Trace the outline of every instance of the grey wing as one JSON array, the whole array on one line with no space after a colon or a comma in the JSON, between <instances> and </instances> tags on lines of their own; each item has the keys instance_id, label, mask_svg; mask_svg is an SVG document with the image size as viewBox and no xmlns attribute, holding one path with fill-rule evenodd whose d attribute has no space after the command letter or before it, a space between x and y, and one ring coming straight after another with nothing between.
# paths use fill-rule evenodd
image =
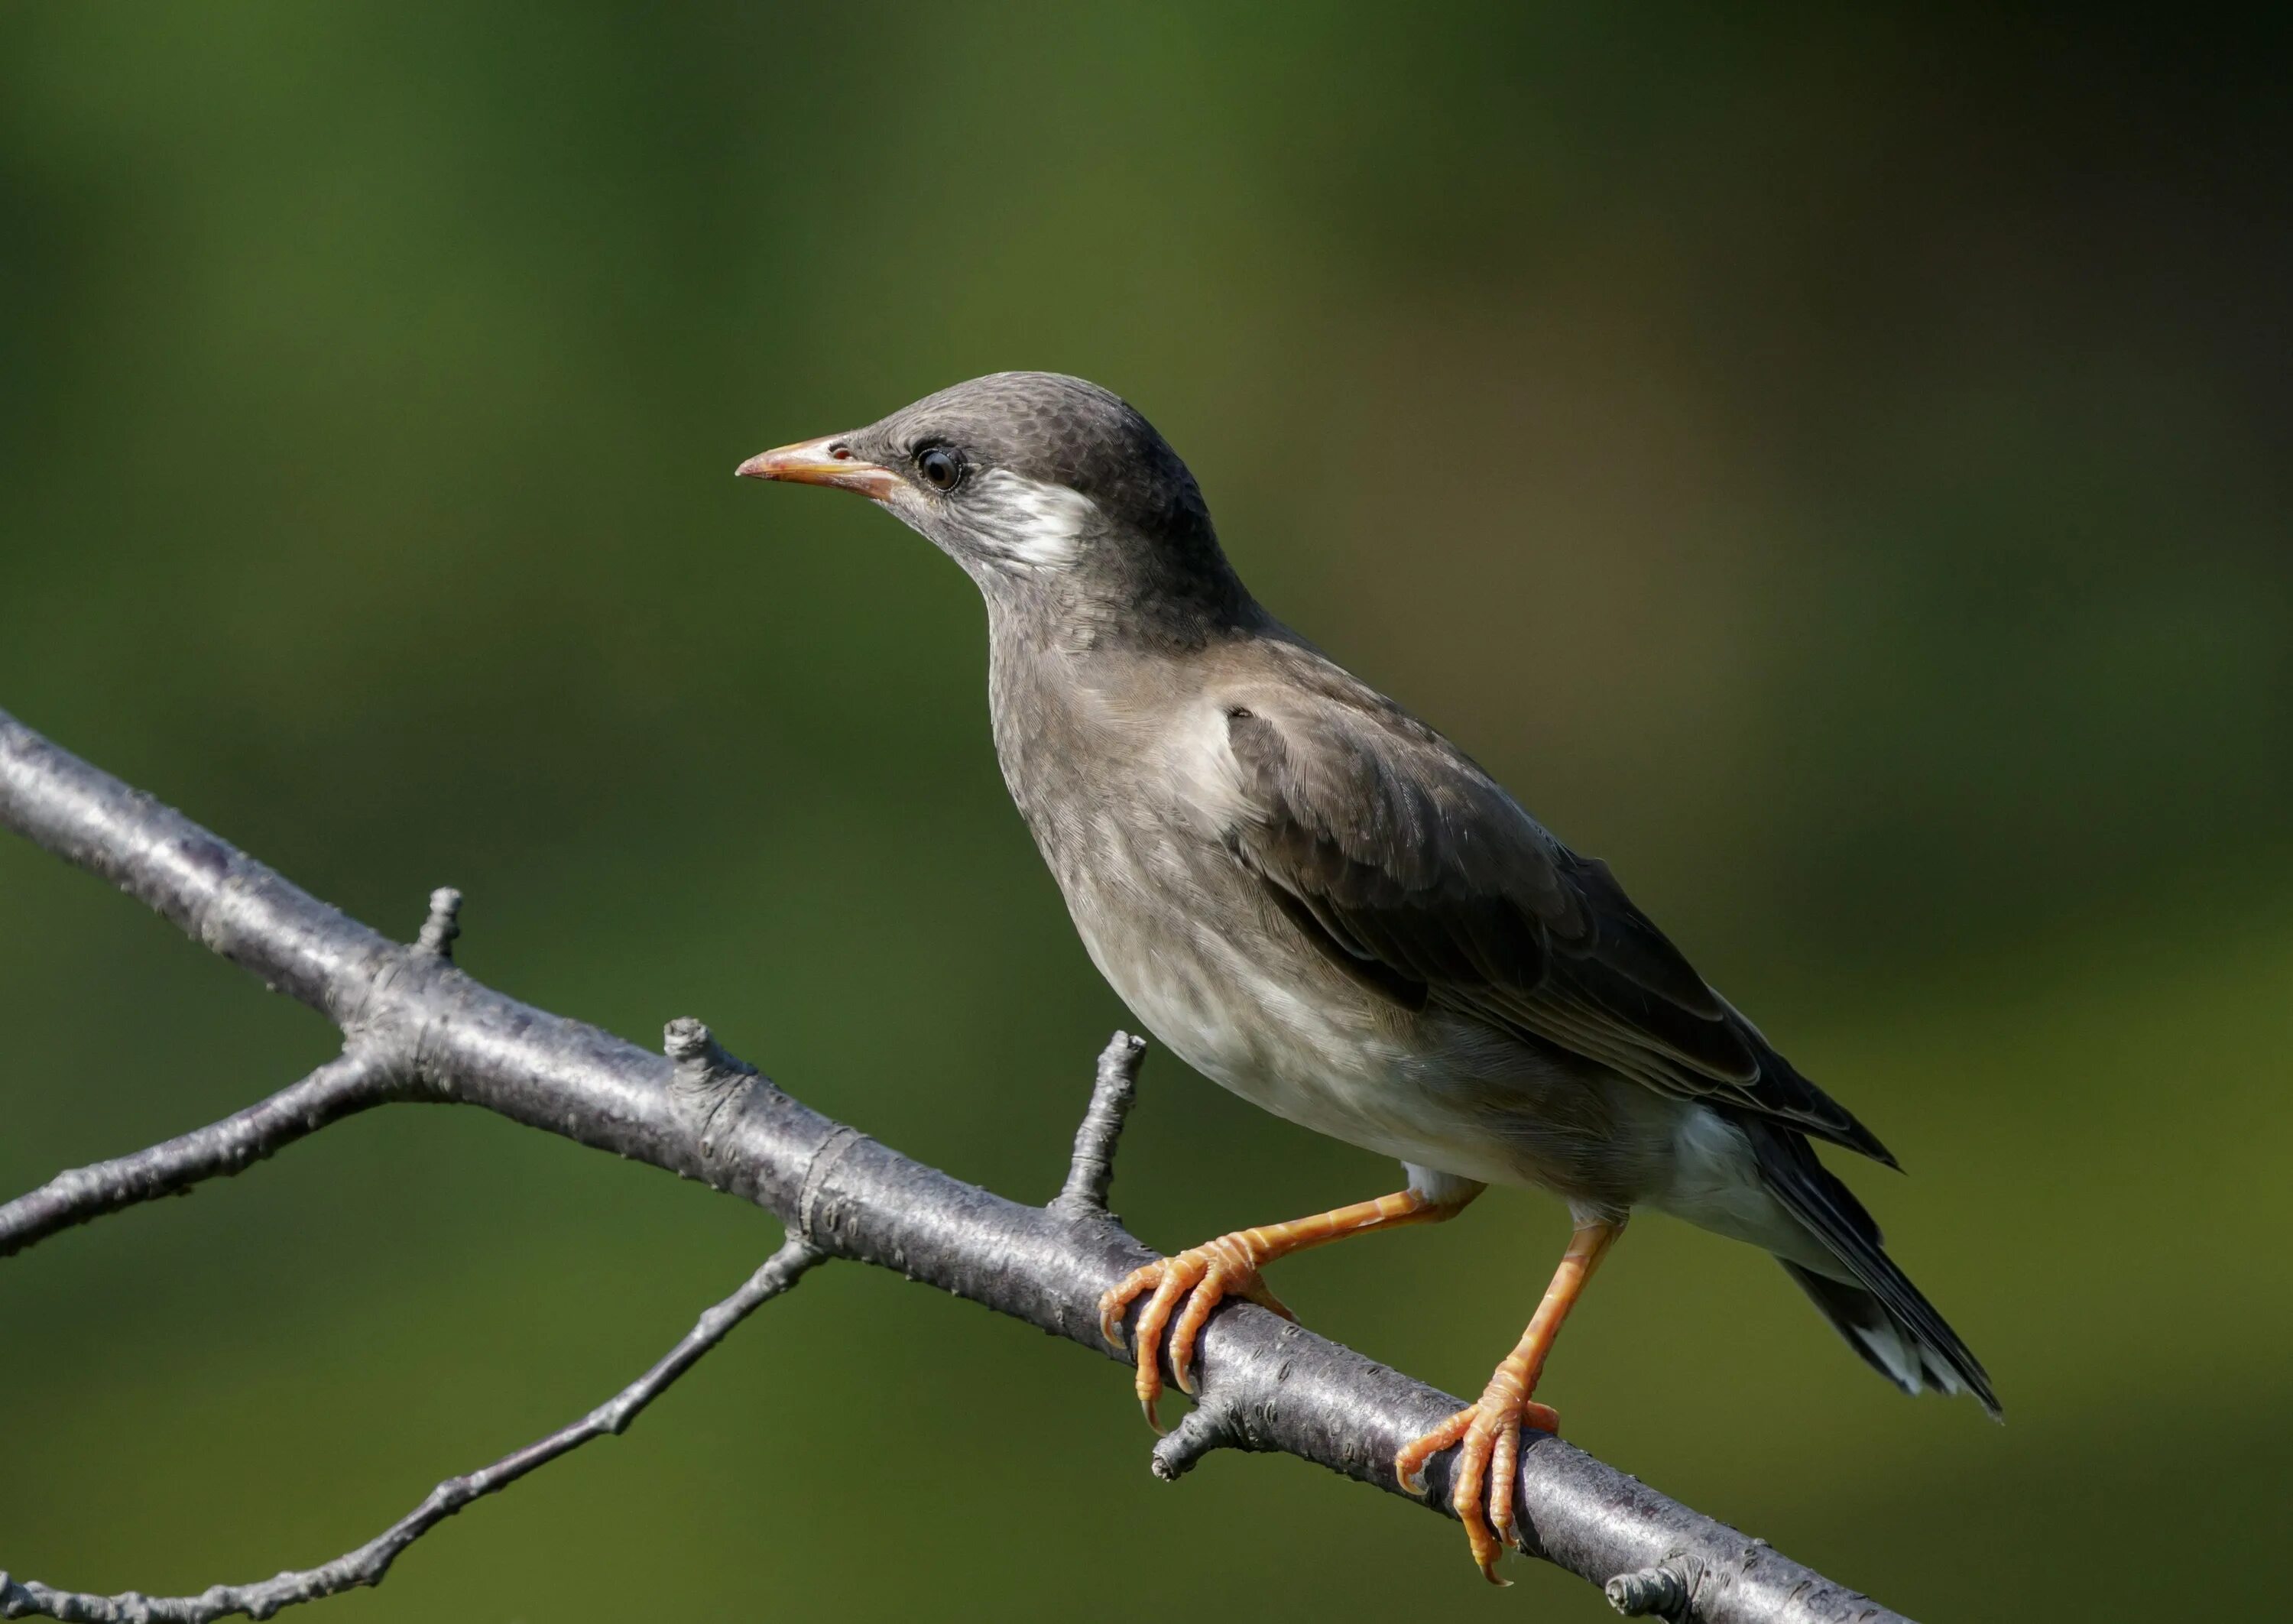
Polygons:
<instances>
[{"instance_id":1,"label":"grey wing","mask_svg":"<svg viewBox=\"0 0 2293 1624\"><path fill-rule=\"evenodd\" d=\"M1732 1106L1895 1164L1892 1154L1851 1114L1795 1071L1697 972L1624 893L1604 863L1571 852L1447 740L1365 691L1305 693L1293 687L1242 697L1228 709L1228 741L1236 766L1240 804L1226 834L1228 846L1327 956L1381 994L1412 1007L1446 1005L1537 1043L1592 1060L1655 1090Z\"/></svg>"}]
</instances>

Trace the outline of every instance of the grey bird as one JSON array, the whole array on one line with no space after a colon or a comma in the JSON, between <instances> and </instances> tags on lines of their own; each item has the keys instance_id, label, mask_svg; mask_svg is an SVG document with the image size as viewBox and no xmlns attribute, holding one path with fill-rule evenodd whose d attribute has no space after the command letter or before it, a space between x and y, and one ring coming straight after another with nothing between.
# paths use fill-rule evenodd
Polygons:
<instances>
[{"instance_id":1,"label":"grey bird","mask_svg":"<svg viewBox=\"0 0 2293 1624\"><path fill-rule=\"evenodd\" d=\"M1981 1364L1885 1253L1874 1219L1812 1150L1817 1139L1896 1165L1876 1136L1783 1058L1628 899L1605 864L1564 846L1452 742L1337 665L1260 607L1228 563L1188 468L1137 409L1098 385L1063 375L1010 371L954 385L864 428L767 451L740 465L741 476L840 487L867 496L947 553L975 581L988 608L992 730L1004 778L1098 971L1151 1033L1203 1075L1280 1117L1404 1163L1403 1191L1324 1215L1227 1235L1144 1268L1106 1296L1102 1328L1119 1352L1130 1305L1136 1391L1152 1422L1165 1346L1177 1384L1190 1393L1195 1337L1221 1298L1239 1295L1287 1314L1258 1271L1275 1257L1352 1234L1453 1216L1491 1183L1548 1189L1568 1203L1574 1238L1535 1315L1478 1402L1398 1453L1396 1473L1416 1493L1433 1454L1459 1445L1452 1497L1481 1571L1494 1581L1503 1546L1519 1543L1511 1491L1523 1425L1555 1431L1558 1417L1532 1396L1560 1321L1633 1211L1649 1206L1770 1252L1859 1355L1904 1392L1970 1390L1995 1418L1999 1405Z\"/></svg>"}]
</instances>

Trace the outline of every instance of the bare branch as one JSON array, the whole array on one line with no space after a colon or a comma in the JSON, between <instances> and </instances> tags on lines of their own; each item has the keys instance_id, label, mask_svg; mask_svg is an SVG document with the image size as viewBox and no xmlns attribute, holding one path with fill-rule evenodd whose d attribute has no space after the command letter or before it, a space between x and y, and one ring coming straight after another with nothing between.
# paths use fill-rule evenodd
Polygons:
<instances>
[{"instance_id":1,"label":"bare branch","mask_svg":"<svg viewBox=\"0 0 2293 1624\"><path fill-rule=\"evenodd\" d=\"M353 1041L400 1058L417 1096L474 1103L530 1126L707 1183L774 1212L818 1250L893 1268L1114 1357L1099 1337L1096 1305L1102 1293L1154 1255L1102 1212L1075 1210L1094 1200L1118 1118L1112 1085L1079 1140L1073 1200L1027 1208L957 1180L825 1119L724 1055L697 1026L671 1037L674 1061L482 987L428 950L401 947L317 901L194 823L60 749L0 712L0 822L133 893L210 948L333 1019ZM1661 1565L1683 1585L1678 1616L1718 1624L1901 1624L1898 1615L1555 1439L1524 1440L1516 1483L1527 1548L1597 1584ZM1195 1374L1213 1417L1164 1462L1173 1473L1215 1445L1289 1453L1397 1494L1395 1451L1462 1406L1461 1402L1244 1302L1224 1305L1203 1333ZM1448 1515L1448 1456L1432 1462L1425 1506Z\"/></svg>"},{"instance_id":2,"label":"bare branch","mask_svg":"<svg viewBox=\"0 0 2293 1624\"><path fill-rule=\"evenodd\" d=\"M87 1624L208 1624L237 1613L264 1620L286 1607L381 1583L395 1559L416 1540L476 1499L498 1491L539 1467L597 1438L626 1430L636 1416L758 1307L792 1287L823 1255L800 1239L791 1238L735 1292L704 1313L688 1333L642 1376L586 1416L479 1470L440 1482L412 1512L362 1546L316 1568L284 1572L260 1583L215 1586L195 1596L150 1597L134 1591L109 1596L61 1590L0 1572L0 1617L41 1616Z\"/></svg>"},{"instance_id":3,"label":"bare branch","mask_svg":"<svg viewBox=\"0 0 2293 1624\"><path fill-rule=\"evenodd\" d=\"M238 1173L288 1144L348 1115L395 1097L400 1078L390 1059L376 1050L353 1048L292 1086L223 1120L127 1156L67 1171L36 1190L0 1207L0 1257L13 1254L61 1230L137 1203L182 1192L199 1181Z\"/></svg>"},{"instance_id":4,"label":"bare branch","mask_svg":"<svg viewBox=\"0 0 2293 1624\"><path fill-rule=\"evenodd\" d=\"M1114 1156L1135 1095L1137 1077L1146 1049L1144 1039L1117 1031L1098 1060L1091 1099L1077 1132L1067 1181L1051 1208L1080 1216L1106 1214L1114 1172Z\"/></svg>"},{"instance_id":5,"label":"bare branch","mask_svg":"<svg viewBox=\"0 0 2293 1624\"><path fill-rule=\"evenodd\" d=\"M451 960L452 943L461 934L458 915L463 900L461 892L452 887L440 887L432 893L427 917L419 933L416 947L441 959Z\"/></svg>"}]
</instances>

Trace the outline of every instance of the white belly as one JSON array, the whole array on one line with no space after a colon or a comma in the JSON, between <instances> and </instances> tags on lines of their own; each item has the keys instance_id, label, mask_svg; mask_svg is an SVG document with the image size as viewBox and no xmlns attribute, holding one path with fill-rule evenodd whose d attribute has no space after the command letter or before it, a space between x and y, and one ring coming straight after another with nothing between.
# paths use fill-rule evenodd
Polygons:
<instances>
[{"instance_id":1,"label":"white belly","mask_svg":"<svg viewBox=\"0 0 2293 1624\"><path fill-rule=\"evenodd\" d=\"M1473 1103L1487 1097L1469 1049L1479 1046L1464 1023L1400 1011L1342 974L1300 939L1268 952L1293 933L1239 871L1220 899L1242 917L1260 922L1249 948L1179 918L1144 893L1165 863L1188 866L1183 894L1198 894L1204 879L1203 855L1173 846L1114 859L1073 877L1070 907L1088 950L1104 977L1153 1035L1193 1068L1264 1110L1325 1135L1416 1165L1487 1182L1538 1183ZM1517 1071L1521 1057L1490 1044L1489 1066Z\"/></svg>"}]
</instances>

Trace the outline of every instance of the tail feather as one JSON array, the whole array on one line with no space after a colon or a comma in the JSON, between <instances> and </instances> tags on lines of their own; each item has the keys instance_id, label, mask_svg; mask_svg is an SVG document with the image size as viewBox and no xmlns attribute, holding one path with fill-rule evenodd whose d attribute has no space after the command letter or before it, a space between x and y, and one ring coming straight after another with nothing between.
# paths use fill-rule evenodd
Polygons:
<instances>
[{"instance_id":1,"label":"tail feather","mask_svg":"<svg viewBox=\"0 0 2293 1624\"><path fill-rule=\"evenodd\" d=\"M1877 1372L1904 1393L1916 1394L1930 1389L1949 1394L1966 1391L1966 1383L1950 1365L1905 1332L1873 1295L1855 1284L1830 1280L1786 1258L1778 1260L1851 1348Z\"/></svg>"},{"instance_id":2,"label":"tail feather","mask_svg":"<svg viewBox=\"0 0 2293 1624\"><path fill-rule=\"evenodd\" d=\"M1981 1363L1884 1251L1878 1224L1848 1187L1822 1166L1804 1137L1779 1126L1754 1120L1739 1123L1752 1143L1763 1183L1854 1278L1851 1282L1831 1278L1789 1260L1778 1260L1854 1350L1895 1385L1912 1394L1930 1386L1947 1393L1972 1391L1994 1419L2002 1417L2002 1409Z\"/></svg>"}]
</instances>

